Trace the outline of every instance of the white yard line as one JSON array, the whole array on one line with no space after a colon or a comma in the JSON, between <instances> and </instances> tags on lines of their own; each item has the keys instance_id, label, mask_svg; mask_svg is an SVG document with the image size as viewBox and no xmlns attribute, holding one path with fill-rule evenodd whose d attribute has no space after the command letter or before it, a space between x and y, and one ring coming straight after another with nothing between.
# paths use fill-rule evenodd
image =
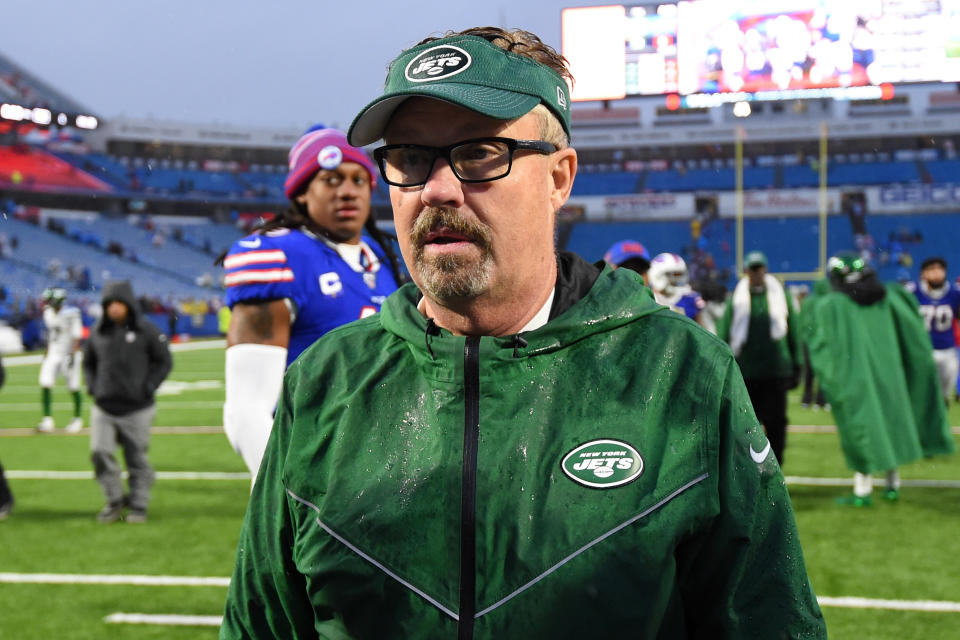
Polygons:
<instances>
[{"instance_id":1,"label":"white yard line","mask_svg":"<svg viewBox=\"0 0 960 640\"><path fill-rule=\"evenodd\" d=\"M173 401L164 399L158 401L157 405L159 410L178 408L222 408L223 404L223 400L215 401ZM40 406L40 402L20 403L2 403L0 406L5 412L10 411L31 411L36 412L39 416ZM55 409L72 409L73 405L70 401L54 401L51 406ZM85 397L85 405L90 400Z\"/></svg>"},{"instance_id":2,"label":"white yard line","mask_svg":"<svg viewBox=\"0 0 960 640\"><path fill-rule=\"evenodd\" d=\"M0 573L0 583L13 584L65 584L150 586L229 587L230 577L200 577L188 576L84 574L16 573ZM929 612L960 612L960 602L949 601L880 599L850 596L840 597L818 596L820 606L865 609L876 609ZM193 616L166 614L118 613L110 614L105 620L112 623L194 625L220 625L220 616Z\"/></svg>"},{"instance_id":3,"label":"white yard line","mask_svg":"<svg viewBox=\"0 0 960 640\"><path fill-rule=\"evenodd\" d=\"M860 609L877 609L930 612L960 612L960 602L940 601L902 600L877 599L857 597L833 597L819 596L818 601L821 606L828 607L853 608Z\"/></svg>"},{"instance_id":4,"label":"white yard line","mask_svg":"<svg viewBox=\"0 0 960 640\"><path fill-rule=\"evenodd\" d=\"M230 577L206 577L184 576L104 574L63 574L41 573L15 573L1 572L0 577L0 583L15 584L81 584L147 586L189 586L212 587L229 587Z\"/></svg>"},{"instance_id":5,"label":"white yard line","mask_svg":"<svg viewBox=\"0 0 960 640\"><path fill-rule=\"evenodd\" d=\"M211 425L202 425L194 427L150 427L150 433L168 435L172 434L183 435L185 434L190 435L217 433L223 433L223 427ZM17 437L42 435L36 432L38 431L31 427L13 427L8 429L0 429L0 438L7 437ZM90 434L90 429L86 427L76 433L68 433L62 429L58 429L52 433L47 433L41 434L46 438L53 436L74 436L81 435L85 436Z\"/></svg>"},{"instance_id":6,"label":"white yard line","mask_svg":"<svg viewBox=\"0 0 960 640\"><path fill-rule=\"evenodd\" d=\"M26 480L85 480L94 479L94 471L63 471L41 470L11 470L5 469L4 472L7 478ZM157 479L176 480L241 480L250 481L250 474L246 472L168 472L160 471L156 473ZM127 472L122 472L123 477L127 477Z\"/></svg>"},{"instance_id":7,"label":"white yard line","mask_svg":"<svg viewBox=\"0 0 960 640\"><path fill-rule=\"evenodd\" d=\"M785 476L786 484L794 486L820 486L835 487L852 486L853 482L852 477L839 478L835 477L819 477ZM901 486L908 487L939 488L955 489L960 488L960 481L946 480L910 479L905 479L901 481Z\"/></svg>"},{"instance_id":8,"label":"white yard line","mask_svg":"<svg viewBox=\"0 0 960 640\"><path fill-rule=\"evenodd\" d=\"M170 350L176 352L225 348L227 342L221 338L217 340L205 340L193 342L180 343L170 344ZM12 356L6 356L3 360L4 366L16 366L36 364L40 364L44 358L43 354L30 354L32 355Z\"/></svg>"},{"instance_id":9,"label":"white yard line","mask_svg":"<svg viewBox=\"0 0 960 640\"><path fill-rule=\"evenodd\" d=\"M6 469L5 474L8 478L24 480L87 480L95 478L92 471L23 470L12 470ZM179 480L250 480L250 475L246 472L186 472L160 471L156 473L157 479ZM840 477L818 477L784 476L788 485L799 486L816 486L843 487L852 485L852 478ZM960 481L920 479L903 479L900 484L905 487L935 488L960 489Z\"/></svg>"},{"instance_id":10,"label":"white yard line","mask_svg":"<svg viewBox=\"0 0 960 640\"><path fill-rule=\"evenodd\" d=\"M202 626L219 627L222 623L222 616L183 615L177 614L157 614L127 613L117 612L104 617L104 622L116 624L141 624L171 626Z\"/></svg>"},{"instance_id":11,"label":"white yard line","mask_svg":"<svg viewBox=\"0 0 960 640\"><path fill-rule=\"evenodd\" d=\"M174 434L214 434L223 433L223 426L155 426L151 428L151 434L161 434L165 435ZM44 437L67 436L85 436L89 435L89 428L83 428L80 432L74 433L67 433L64 429L60 429L48 434L38 434L35 428L19 427L14 428L6 428L0 429L0 437L15 437L36 436L41 435Z\"/></svg>"}]
</instances>

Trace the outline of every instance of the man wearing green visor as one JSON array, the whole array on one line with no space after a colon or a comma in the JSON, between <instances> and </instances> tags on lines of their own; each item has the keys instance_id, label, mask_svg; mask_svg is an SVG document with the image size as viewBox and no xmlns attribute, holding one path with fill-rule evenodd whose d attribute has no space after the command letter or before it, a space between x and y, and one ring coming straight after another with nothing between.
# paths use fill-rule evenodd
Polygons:
<instances>
[{"instance_id":1,"label":"man wearing green visor","mask_svg":"<svg viewBox=\"0 0 960 640\"><path fill-rule=\"evenodd\" d=\"M349 130L350 142L359 146L385 141L373 152L390 192L401 252L414 281L387 298L379 314L329 332L290 366L268 446L243 527L220 637L563 639L600 633L640 638L824 638L826 630L807 577L784 477L754 416L735 361L727 346L683 317L656 304L637 273L592 265L554 247L556 213L568 196L578 167L576 153L569 145L569 75L564 59L529 32L481 28L426 41L402 53L390 66L384 94L362 110Z\"/></svg>"}]
</instances>

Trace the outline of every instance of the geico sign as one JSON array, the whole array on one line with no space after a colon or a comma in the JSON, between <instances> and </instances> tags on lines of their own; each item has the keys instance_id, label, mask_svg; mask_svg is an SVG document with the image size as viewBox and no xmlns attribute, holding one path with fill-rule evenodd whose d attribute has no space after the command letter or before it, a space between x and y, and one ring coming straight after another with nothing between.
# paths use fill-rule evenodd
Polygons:
<instances>
[{"instance_id":1,"label":"geico sign","mask_svg":"<svg viewBox=\"0 0 960 640\"><path fill-rule=\"evenodd\" d=\"M944 183L938 184L894 185L880 188L880 202L887 204L901 203L934 204L941 203L946 204L955 203L960 204L960 183Z\"/></svg>"}]
</instances>

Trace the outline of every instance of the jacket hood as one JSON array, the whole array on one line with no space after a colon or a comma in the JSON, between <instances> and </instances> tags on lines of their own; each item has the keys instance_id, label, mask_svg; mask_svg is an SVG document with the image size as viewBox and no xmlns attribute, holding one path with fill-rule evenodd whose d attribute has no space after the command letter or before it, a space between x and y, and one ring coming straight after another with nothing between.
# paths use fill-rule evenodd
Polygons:
<instances>
[{"instance_id":1,"label":"jacket hood","mask_svg":"<svg viewBox=\"0 0 960 640\"><path fill-rule=\"evenodd\" d=\"M870 306L884 299L887 292L885 287L877 278L875 274L872 273L859 280L851 283L843 282L835 283L835 288L839 291L849 296L853 301L862 306Z\"/></svg>"},{"instance_id":2,"label":"jacket hood","mask_svg":"<svg viewBox=\"0 0 960 640\"><path fill-rule=\"evenodd\" d=\"M593 334L605 332L655 312L670 310L655 303L650 289L644 286L641 276L630 270L616 269L606 266L588 292L565 311L538 329L520 334L497 337L484 337L482 341L490 343L493 348L489 354L497 358L510 359L535 355L560 349ZM462 357L462 346L464 338L437 327L417 310L417 303L420 297L419 289L412 283L408 283L387 299L379 315L383 328L409 343L410 348L432 360L443 355Z\"/></svg>"},{"instance_id":3,"label":"jacket hood","mask_svg":"<svg viewBox=\"0 0 960 640\"><path fill-rule=\"evenodd\" d=\"M130 315L131 322L135 322L137 317L137 306L132 287L128 281L109 281L103 285L101 303L105 309L111 301L121 301L127 305Z\"/></svg>"}]
</instances>

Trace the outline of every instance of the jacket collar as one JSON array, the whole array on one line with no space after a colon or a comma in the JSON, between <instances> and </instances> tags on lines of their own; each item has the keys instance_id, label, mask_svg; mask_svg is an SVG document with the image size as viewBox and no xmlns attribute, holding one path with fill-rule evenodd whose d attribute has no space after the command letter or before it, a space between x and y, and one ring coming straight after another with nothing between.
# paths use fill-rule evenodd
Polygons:
<instances>
[{"instance_id":1,"label":"jacket collar","mask_svg":"<svg viewBox=\"0 0 960 640\"><path fill-rule=\"evenodd\" d=\"M516 336L484 337L482 343L489 346L494 357L509 359L553 351L592 334L610 330L662 309L655 301L639 275L629 270L614 270L607 266L602 269L583 260L576 255L567 253L559 255L558 284L549 322L541 328L523 334L520 348ZM433 360L462 356L463 337L458 337L428 321L416 308L422 294L413 283L408 283L388 298L378 316L384 329L409 343L410 348L423 357Z\"/></svg>"}]
</instances>

